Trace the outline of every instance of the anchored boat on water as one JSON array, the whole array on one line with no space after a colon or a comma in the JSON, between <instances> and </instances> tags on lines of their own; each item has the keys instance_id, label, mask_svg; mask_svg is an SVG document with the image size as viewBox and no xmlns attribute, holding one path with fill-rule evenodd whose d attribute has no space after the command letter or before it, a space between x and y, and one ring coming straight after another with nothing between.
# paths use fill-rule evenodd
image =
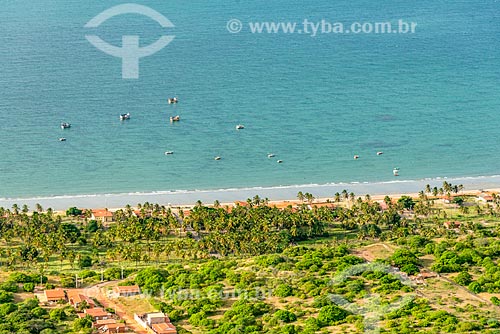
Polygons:
<instances>
[{"instance_id":1,"label":"anchored boat on water","mask_svg":"<svg viewBox=\"0 0 500 334\"><path fill-rule=\"evenodd\" d=\"M131 116L130 113L125 113L127 114L121 114L120 116L120 120L129 120Z\"/></svg>"}]
</instances>

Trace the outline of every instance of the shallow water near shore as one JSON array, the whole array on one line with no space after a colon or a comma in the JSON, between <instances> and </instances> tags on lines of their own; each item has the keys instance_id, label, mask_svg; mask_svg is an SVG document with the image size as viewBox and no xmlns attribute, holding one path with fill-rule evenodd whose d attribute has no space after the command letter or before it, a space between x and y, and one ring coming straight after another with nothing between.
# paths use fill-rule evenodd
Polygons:
<instances>
[{"instance_id":1,"label":"shallow water near shore","mask_svg":"<svg viewBox=\"0 0 500 334\"><path fill-rule=\"evenodd\" d=\"M2 30L0 56L0 198L90 198L104 200L100 206L114 207L155 198L166 202L186 203L196 198L206 201L243 199L248 194L279 199L294 198L301 184L328 186L301 186L319 197L345 188L362 187L365 181L383 191L421 190L420 181L412 181L419 189L406 188L392 176L392 168L401 167L401 180L490 176L499 174L500 79L500 27L497 23L498 2L486 1L442 3L427 0L416 3L390 1L382 7L368 0L305 4L299 1L243 2L163 1L143 2L168 17L176 27L167 31L177 38L161 52L140 61L140 80L121 80L121 60L101 53L86 41L84 25L94 16L121 1L46 1L38 3L6 1L0 16ZM229 34L225 24L234 17L244 21L295 21L328 19L339 22L405 20L419 23L414 35L327 35L315 36L272 34L253 35L246 28L239 34ZM164 31L146 18L127 15L114 18L94 32L113 45L119 45L123 34L141 35L141 46L155 41ZM177 95L181 103L168 106L166 99ZM58 127L63 120L73 124L71 129L63 131ZM120 123L119 114L130 112L131 120ZM170 124L169 116L181 115L179 124ZM483 189L500 185L494 176ZM366 186L355 193L374 193ZM236 124L245 124L245 130L236 131ZM59 142L58 137L67 137L67 142ZM167 157L164 151L175 151Z\"/></svg>"}]
</instances>

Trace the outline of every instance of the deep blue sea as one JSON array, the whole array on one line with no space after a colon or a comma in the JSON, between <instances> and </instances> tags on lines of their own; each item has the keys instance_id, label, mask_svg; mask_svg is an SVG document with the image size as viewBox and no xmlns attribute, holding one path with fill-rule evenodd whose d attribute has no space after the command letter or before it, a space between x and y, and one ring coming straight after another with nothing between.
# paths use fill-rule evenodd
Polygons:
<instances>
[{"instance_id":1,"label":"deep blue sea","mask_svg":"<svg viewBox=\"0 0 500 334\"><path fill-rule=\"evenodd\" d=\"M101 53L84 38L90 31L83 26L96 15L122 1L70 0L17 1L2 0L0 15L0 198L232 188L349 182L381 182L394 180L392 168L401 167L401 180L447 177L500 175L500 0L492 1L380 1L367 0L315 1L281 0L227 1L181 0L135 1L153 8L168 18L176 27L164 29L147 17L131 14L114 17L90 32L119 47L123 35L138 35L144 47L165 34L177 36L165 49L140 61L140 79L122 80L120 59ZM312 37L305 34L251 34L247 22L278 21L302 22L305 18L312 21L355 22L412 21L418 23L416 34L323 34ZM228 33L226 23L235 17L245 25L239 34ZM180 104L167 105L167 97L179 96ZM122 122L118 119L121 113L131 113L131 120ZM181 115L181 123L170 124L169 116ZM73 128L63 131L59 126L62 121L70 122ZM245 124L245 130L236 131L236 124ZM176 152L166 157L164 151ZM270 160L267 153L277 154Z\"/></svg>"}]
</instances>

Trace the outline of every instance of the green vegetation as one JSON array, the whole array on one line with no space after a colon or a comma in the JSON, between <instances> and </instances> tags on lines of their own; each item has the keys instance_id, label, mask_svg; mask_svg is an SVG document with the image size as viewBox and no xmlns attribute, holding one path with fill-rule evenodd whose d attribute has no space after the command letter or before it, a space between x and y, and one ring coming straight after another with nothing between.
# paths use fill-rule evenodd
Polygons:
<instances>
[{"instance_id":1,"label":"green vegetation","mask_svg":"<svg viewBox=\"0 0 500 334\"><path fill-rule=\"evenodd\" d=\"M154 309L165 311L181 333L272 333L362 333L368 325L359 310L376 296L379 309L385 309L379 325L385 333L498 333L500 329L500 257L499 198L492 203L479 204L465 194L458 195L462 187L445 183L441 189L428 187L415 198L406 196L396 200L386 197L383 203L372 200L370 195L360 199L346 191L335 195L334 205L314 207L315 197L310 194L298 194L299 204L282 209L271 206L267 200L256 197L230 210L217 203L209 207L199 203L188 213L145 202L135 213L130 206L115 213L115 222L106 226L90 219L89 212L71 207L64 217L38 207L32 214L25 208L0 209L0 333L92 333L90 318L76 318L74 309L64 304L49 308L32 298L40 289L55 287L90 287L102 281L117 280L119 285L139 284ZM345 271L368 261L381 264L344 276ZM433 197L439 194L451 200L446 204ZM414 285L405 284L406 275L413 279ZM390 307L402 301L401 308Z\"/></svg>"}]
</instances>

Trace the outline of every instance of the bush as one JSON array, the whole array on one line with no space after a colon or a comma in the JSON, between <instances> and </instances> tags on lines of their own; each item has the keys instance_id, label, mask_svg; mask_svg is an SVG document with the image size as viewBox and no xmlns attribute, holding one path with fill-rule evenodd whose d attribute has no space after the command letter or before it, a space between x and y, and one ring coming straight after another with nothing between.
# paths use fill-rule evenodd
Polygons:
<instances>
[{"instance_id":1,"label":"bush","mask_svg":"<svg viewBox=\"0 0 500 334\"><path fill-rule=\"evenodd\" d=\"M318 320L322 326L330 326L335 325L342 322L350 314L347 311L335 305L328 305L321 308L318 316Z\"/></svg>"},{"instance_id":2,"label":"bush","mask_svg":"<svg viewBox=\"0 0 500 334\"><path fill-rule=\"evenodd\" d=\"M73 208L70 208L66 211L66 215L69 216L80 216L84 213L83 212L82 210L75 207L71 207Z\"/></svg>"},{"instance_id":3,"label":"bush","mask_svg":"<svg viewBox=\"0 0 500 334\"><path fill-rule=\"evenodd\" d=\"M8 292L17 293L18 291L18 285L14 282L6 282L1 284L0 285L0 290L2 290Z\"/></svg>"},{"instance_id":4,"label":"bush","mask_svg":"<svg viewBox=\"0 0 500 334\"><path fill-rule=\"evenodd\" d=\"M285 310L279 310L274 313L274 317L286 323L296 321L297 318L295 314L289 311Z\"/></svg>"},{"instance_id":5,"label":"bush","mask_svg":"<svg viewBox=\"0 0 500 334\"><path fill-rule=\"evenodd\" d=\"M91 277L97 276L96 272L91 270L83 270L78 274L79 278L84 279Z\"/></svg>"},{"instance_id":6,"label":"bush","mask_svg":"<svg viewBox=\"0 0 500 334\"><path fill-rule=\"evenodd\" d=\"M468 286L472 281L472 277L468 272L464 271L464 272L459 273L457 277L454 279L456 283L461 285L464 286Z\"/></svg>"},{"instance_id":7,"label":"bush","mask_svg":"<svg viewBox=\"0 0 500 334\"><path fill-rule=\"evenodd\" d=\"M403 196L396 202L402 207L405 209L407 209L412 210L414 207L416 203L415 202L411 197L407 196Z\"/></svg>"},{"instance_id":8,"label":"bush","mask_svg":"<svg viewBox=\"0 0 500 334\"><path fill-rule=\"evenodd\" d=\"M63 277L65 278L61 278L61 286L64 288L74 288L75 286L75 279L72 277Z\"/></svg>"},{"instance_id":9,"label":"bush","mask_svg":"<svg viewBox=\"0 0 500 334\"><path fill-rule=\"evenodd\" d=\"M84 255L79 259L78 264L80 268L87 268L92 266L92 258L88 255Z\"/></svg>"},{"instance_id":10,"label":"bush","mask_svg":"<svg viewBox=\"0 0 500 334\"><path fill-rule=\"evenodd\" d=\"M0 292L0 304L3 304L12 302L14 299L14 297L12 293L11 292L1 291Z\"/></svg>"},{"instance_id":11,"label":"bush","mask_svg":"<svg viewBox=\"0 0 500 334\"><path fill-rule=\"evenodd\" d=\"M49 314L49 318L53 320L59 321L63 321L66 319L66 315L63 308L57 308L56 309L52 309Z\"/></svg>"},{"instance_id":12,"label":"bush","mask_svg":"<svg viewBox=\"0 0 500 334\"><path fill-rule=\"evenodd\" d=\"M476 293L480 293L482 292L482 288L481 285L477 282L473 282L469 284L468 289L473 292Z\"/></svg>"},{"instance_id":13,"label":"bush","mask_svg":"<svg viewBox=\"0 0 500 334\"><path fill-rule=\"evenodd\" d=\"M293 291L292 287L286 284L282 284L278 286L274 292L274 295L282 298L287 297L292 295Z\"/></svg>"},{"instance_id":14,"label":"bush","mask_svg":"<svg viewBox=\"0 0 500 334\"><path fill-rule=\"evenodd\" d=\"M33 292L35 287L34 283L25 283L23 286L23 290L26 292Z\"/></svg>"}]
</instances>

